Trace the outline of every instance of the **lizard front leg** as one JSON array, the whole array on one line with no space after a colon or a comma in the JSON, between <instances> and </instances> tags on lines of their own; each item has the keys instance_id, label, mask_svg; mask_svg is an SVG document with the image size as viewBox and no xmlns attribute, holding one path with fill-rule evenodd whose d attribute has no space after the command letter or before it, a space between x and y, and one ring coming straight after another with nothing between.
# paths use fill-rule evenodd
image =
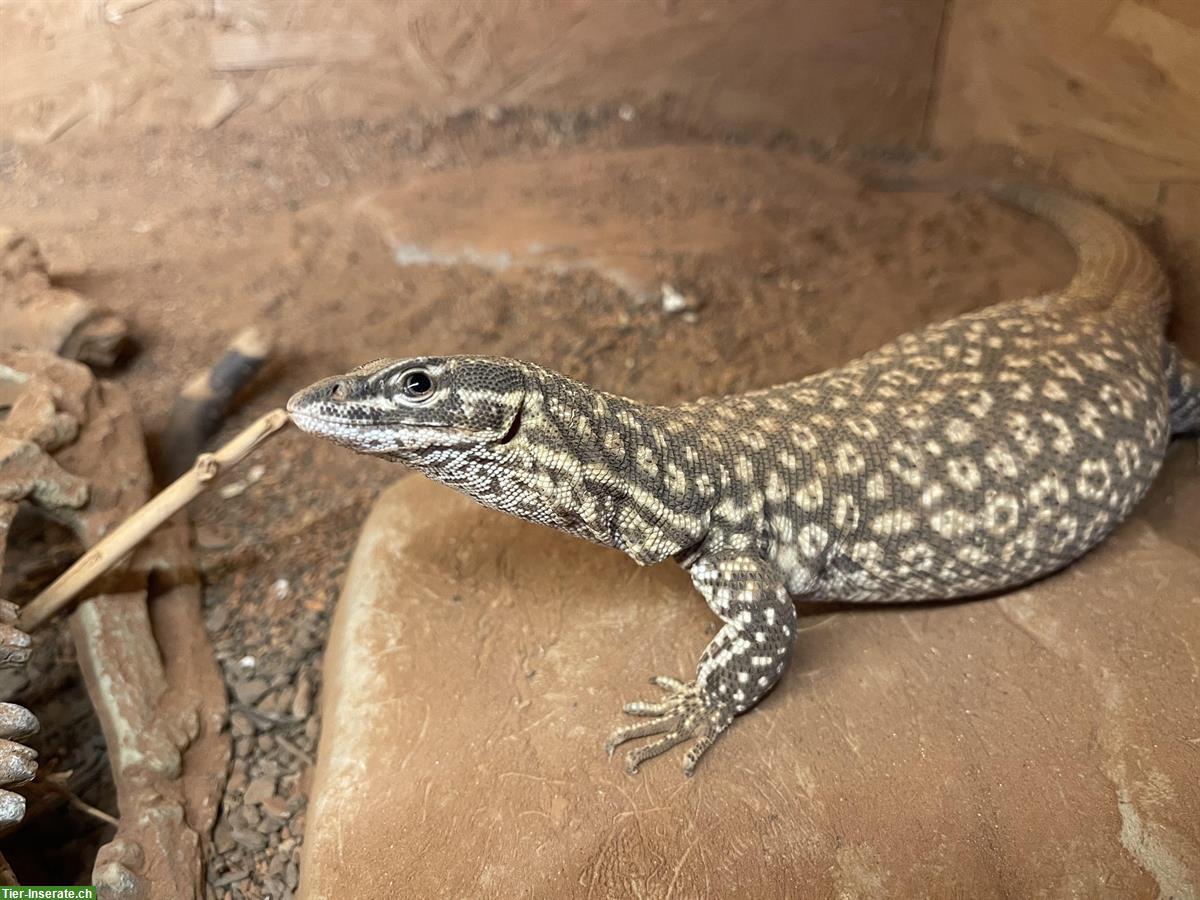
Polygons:
<instances>
[{"instance_id":1,"label":"lizard front leg","mask_svg":"<svg viewBox=\"0 0 1200 900\"><path fill-rule=\"evenodd\" d=\"M626 756L626 770L633 775L641 763L692 737L697 740L684 756L683 772L690 776L700 758L737 715L751 709L781 677L793 650L796 613L780 572L772 563L742 552L722 552L703 555L690 566L691 578L713 611L726 623L700 657L695 680L685 683L661 675L650 680L667 693L660 702L634 702L623 707L627 714L650 717L648 721L622 728L613 733L604 746L610 757L618 745L638 737L661 735L658 739L633 749Z\"/></svg>"}]
</instances>

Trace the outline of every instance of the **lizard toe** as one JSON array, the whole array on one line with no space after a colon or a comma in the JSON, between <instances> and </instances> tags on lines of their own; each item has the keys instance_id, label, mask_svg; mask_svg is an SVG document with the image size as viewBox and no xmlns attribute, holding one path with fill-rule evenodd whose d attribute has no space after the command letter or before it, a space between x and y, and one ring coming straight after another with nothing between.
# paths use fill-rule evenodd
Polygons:
<instances>
[{"instance_id":1,"label":"lizard toe","mask_svg":"<svg viewBox=\"0 0 1200 900\"><path fill-rule=\"evenodd\" d=\"M611 758L617 746L633 739L658 735L657 739L629 751L625 758L625 769L630 774L636 774L641 764L692 738L698 739L685 757L683 771L690 776L700 757L734 718L734 711L695 682L685 683L663 676L650 680L669 694L664 700L656 703L637 701L626 705L624 709L627 714L650 717L649 721L623 727L615 731L605 743L606 754Z\"/></svg>"}]
</instances>

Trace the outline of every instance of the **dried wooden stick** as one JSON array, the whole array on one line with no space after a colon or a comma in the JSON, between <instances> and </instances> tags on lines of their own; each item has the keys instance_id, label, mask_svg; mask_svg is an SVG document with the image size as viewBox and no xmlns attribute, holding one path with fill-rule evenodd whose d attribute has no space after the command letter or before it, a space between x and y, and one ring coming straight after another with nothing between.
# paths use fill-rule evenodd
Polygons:
<instances>
[{"instance_id":1,"label":"dried wooden stick","mask_svg":"<svg viewBox=\"0 0 1200 900\"><path fill-rule=\"evenodd\" d=\"M64 798L68 804L87 815L115 828L119 827L120 823L118 819L110 814L84 801L65 785L52 780L48 779L40 782L52 792Z\"/></svg>"},{"instance_id":2,"label":"dried wooden stick","mask_svg":"<svg viewBox=\"0 0 1200 900\"><path fill-rule=\"evenodd\" d=\"M175 479L184 473L194 462L208 439L215 433L229 411L237 395L250 382L266 361L272 349L272 339L269 333L260 327L251 327L240 332L226 349L221 359L189 381L174 403L163 437L157 474L165 479Z\"/></svg>"},{"instance_id":3,"label":"dried wooden stick","mask_svg":"<svg viewBox=\"0 0 1200 900\"><path fill-rule=\"evenodd\" d=\"M134 513L88 551L74 564L23 609L18 620L18 628L30 632L60 611L91 583L119 562L156 528L198 496L221 472L239 462L260 443L288 423L287 412L277 409L266 414L213 453L201 455L190 469Z\"/></svg>"}]
</instances>

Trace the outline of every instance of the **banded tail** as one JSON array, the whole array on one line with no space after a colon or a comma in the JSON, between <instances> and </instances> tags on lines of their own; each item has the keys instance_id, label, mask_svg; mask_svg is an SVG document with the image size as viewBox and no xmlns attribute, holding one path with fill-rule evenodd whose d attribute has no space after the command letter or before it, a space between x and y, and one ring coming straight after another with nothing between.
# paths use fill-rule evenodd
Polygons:
<instances>
[{"instance_id":1,"label":"banded tail","mask_svg":"<svg viewBox=\"0 0 1200 900\"><path fill-rule=\"evenodd\" d=\"M937 181L926 182L916 179L867 176L867 187L885 191L912 191L931 190L957 192L967 189L978 190L1040 219L1058 230L1074 249L1077 259L1076 273L1067 287L1060 292L1063 299L1076 301L1089 310L1099 311L1108 310L1143 321L1152 328L1160 331L1164 327L1170 306L1170 291L1166 275L1155 256L1136 233L1112 214L1097 204L1057 188L989 180Z\"/></svg>"},{"instance_id":2,"label":"banded tail","mask_svg":"<svg viewBox=\"0 0 1200 900\"><path fill-rule=\"evenodd\" d=\"M1145 318L1156 330L1164 327L1170 306L1170 289L1165 273L1155 256L1135 232L1099 205L1056 189L1030 185L1000 183L987 185L984 190L989 194L1048 223L1061 233L1073 247L1077 258L1077 272L1062 293L1065 298L1082 301L1088 305Z\"/></svg>"}]
</instances>

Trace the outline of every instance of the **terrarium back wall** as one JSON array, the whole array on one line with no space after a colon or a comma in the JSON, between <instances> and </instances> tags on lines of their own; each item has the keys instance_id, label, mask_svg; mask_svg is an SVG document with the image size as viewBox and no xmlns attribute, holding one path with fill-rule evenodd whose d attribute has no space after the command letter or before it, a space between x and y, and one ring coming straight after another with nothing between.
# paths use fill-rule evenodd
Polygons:
<instances>
[{"instance_id":1,"label":"terrarium back wall","mask_svg":"<svg viewBox=\"0 0 1200 900\"><path fill-rule=\"evenodd\" d=\"M576 110L591 105L662 103L709 135L724 128L787 131L795 140L860 145L870 149L1005 145L1029 159L1034 175L1051 168L1082 188L1102 194L1133 215L1161 220L1167 259L1183 275L1185 307L1199 305L1200 248L1200 7L1191 0L748 0L736 3L713 0L361 0L342 2L266 0L12 0L0 6L0 131L22 141L87 141L98 133L179 126L214 129L233 119L296 122L328 117L375 120L413 109L432 115L525 104ZM1187 344L1200 347L1200 322L1184 310L1176 327Z\"/></svg>"},{"instance_id":2,"label":"terrarium back wall","mask_svg":"<svg viewBox=\"0 0 1200 900\"><path fill-rule=\"evenodd\" d=\"M933 139L940 146L1000 144L1016 149L1030 161L1034 176L1046 168L1070 179L1077 187L1104 196L1128 215L1157 222L1159 250L1177 275L1176 335L1193 353L1200 348L1200 4L1185 0L951 0L936 92Z\"/></svg>"},{"instance_id":3,"label":"terrarium back wall","mask_svg":"<svg viewBox=\"0 0 1200 900\"><path fill-rule=\"evenodd\" d=\"M373 118L409 109L448 113L495 104L580 106L670 95L697 121L784 127L827 140L916 142L922 135L943 2L939 0L869 0L865 2L753 0L735 3L686 0L355 0L341 3L279 0L89 0L59 3L19 0L0 5L0 32L7 47L0 65L0 103L6 130L43 135L65 127L152 127L182 121L213 128L226 116L304 120L317 116ZM87 124L65 125L81 116Z\"/></svg>"}]
</instances>

